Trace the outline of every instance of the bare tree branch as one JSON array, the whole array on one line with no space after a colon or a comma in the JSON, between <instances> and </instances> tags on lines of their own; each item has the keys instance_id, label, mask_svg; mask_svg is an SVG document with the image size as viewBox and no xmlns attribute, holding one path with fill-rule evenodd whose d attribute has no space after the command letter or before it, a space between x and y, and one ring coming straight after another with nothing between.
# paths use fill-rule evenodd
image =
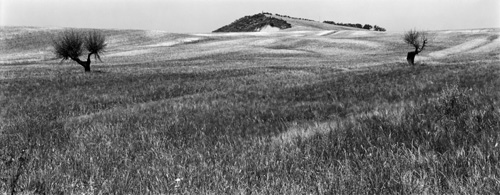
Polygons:
<instances>
[{"instance_id":1,"label":"bare tree branch","mask_svg":"<svg viewBox=\"0 0 500 195\"><path fill-rule=\"evenodd\" d=\"M92 55L93 53L95 58L100 60L101 62L100 55L105 51L104 49L107 45L105 42L105 36L101 33L97 31L93 31L89 32L87 37L86 38L84 46Z\"/></svg>"},{"instance_id":2,"label":"bare tree branch","mask_svg":"<svg viewBox=\"0 0 500 195\"><path fill-rule=\"evenodd\" d=\"M414 60L416 55L423 51L428 41L427 34L427 33L413 29L405 33L403 37L404 42L408 44L413 46L415 49L414 51L408 53L407 56L407 60L410 65L414 65Z\"/></svg>"},{"instance_id":3,"label":"bare tree branch","mask_svg":"<svg viewBox=\"0 0 500 195\"><path fill-rule=\"evenodd\" d=\"M425 32L418 31L414 29L405 33L403 39L407 44L412 45L415 49L415 51L417 54L421 52L424 48L428 40L427 36Z\"/></svg>"}]
</instances>

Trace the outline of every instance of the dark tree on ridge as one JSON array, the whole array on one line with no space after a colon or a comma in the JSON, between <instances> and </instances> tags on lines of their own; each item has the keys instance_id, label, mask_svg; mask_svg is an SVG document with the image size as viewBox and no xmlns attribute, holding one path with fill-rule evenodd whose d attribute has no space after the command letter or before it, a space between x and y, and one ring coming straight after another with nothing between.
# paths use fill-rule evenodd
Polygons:
<instances>
[{"instance_id":1,"label":"dark tree on ridge","mask_svg":"<svg viewBox=\"0 0 500 195\"><path fill-rule=\"evenodd\" d=\"M421 31L413 30L411 30L405 33L403 38L405 42L406 43L414 47L415 49L414 51L410 52L408 52L407 56L407 60L409 64L410 65L414 65L414 60L416 55L423 51L425 47L428 40L426 33Z\"/></svg>"},{"instance_id":2,"label":"dark tree on ridge","mask_svg":"<svg viewBox=\"0 0 500 195\"><path fill-rule=\"evenodd\" d=\"M84 67L85 72L90 72L91 56L93 54L95 59L99 59L101 62L100 56L104 51L104 49L107 45L105 41L105 36L101 32L95 31L91 31L87 33L83 33L72 30L68 30L62 32L59 36L54 39L52 44L55 50L54 52L57 58L64 60L71 59L79 64ZM80 58L84 53L84 49L88 52L87 61L80 60Z\"/></svg>"},{"instance_id":3,"label":"dark tree on ridge","mask_svg":"<svg viewBox=\"0 0 500 195\"><path fill-rule=\"evenodd\" d=\"M364 29L370 30L374 27L368 24L365 24L363 27L363 29Z\"/></svg>"}]
</instances>

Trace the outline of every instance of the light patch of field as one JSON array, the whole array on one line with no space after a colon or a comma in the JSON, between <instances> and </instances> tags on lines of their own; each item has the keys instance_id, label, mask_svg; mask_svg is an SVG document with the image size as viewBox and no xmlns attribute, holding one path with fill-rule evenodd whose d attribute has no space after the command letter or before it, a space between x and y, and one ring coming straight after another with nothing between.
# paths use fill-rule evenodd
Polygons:
<instances>
[{"instance_id":1,"label":"light patch of field","mask_svg":"<svg viewBox=\"0 0 500 195\"><path fill-rule=\"evenodd\" d=\"M46 51L31 51L29 52L20 52L12 53L5 55L0 55L0 64L18 63L21 62L31 62L29 63L43 61L53 58L54 57L49 55L53 54Z\"/></svg>"},{"instance_id":2,"label":"light patch of field","mask_svg":"<svg viewBox=\"0 0 500 195\"><path fill-rule=\"evenodd\" d=\"M321 134L326 134L337 129L342 128L341 124L335 121L329 122L314 122L311 124L291 124L291 126L288 130L281 134L272 138L273 144L278 145L282 145L293 144L298 139L308 139L316 135Z\"/></svg>"},{"instance_id":3,"label":"light patch of field","mask_svg":"<svg viewBox=\"0 0 500 195\"><path fill-rule=\"evenodd\" d=\"M109 37L108 36L107 41L110 46L115 45L121 45L127 43L129 41L130 37L126 35L114 35Z\"/></svg>"},{"instance_id":4,"label":"light patch of field","mask_svg":"<svg viewBox=\"0 0 500 195\"><path fill-rule=\"evenodd\" d=\"M197 41L202 40L201 38L197 37L189 37L191 38L178 39L178 40L163 42L158 43L149 45L142 46L145 47L169 47L181 44L190 43Z\"/></svg>"},{"instance_id":5,"label":"light patch of field","mask_svg":"<svg viewBox=\"0 0 500 195\"><path fill-rule=\"evenodd\" d=\"M448 34L453 33L470 34L477 34L490 32L494 32L496 30L490 29L467 29L463 30L454 30L440 31L440 33Z\"/></svg>"},{"instance_id":6,"label":"light patch of field","mask_svg":"<svg viewBox=\"0 0 500 195\"><path fill-rule=\"evenodd\" d=\"M249 45L250 47L255 39L225 39L221 40L211 42L203 43L202 43L198 45L197 49L206 50L213 50L213 51L217 50L222 51L226 51L226 49L249 48L248 47Z\"/></svg>"},{"instance_id":7,"label":"light patch of field","mask_svg":"<svg viewBox=\"0 0 500 195\"><path fill-rule=\"evenodd\" d=\"M268 25L264 26L261 30L260 28L260 32L279 32L280 30L279 28L270 26L271 25Z\"/></svg>"},{"instance_id":8,"label":"light patch of field","mask_svg":"<svg viewBox=\"0 0 500 195\"><path fill-rule=\"evenodd\" d=\"M483 45L487 44L489 42L488 39L484 38L478 38L452 47L442 50L430 53L429 55L433 57L442 57L455 54L461 53L473 50L474 49L476 49Z\"/></svg>"},{"instance_id":9,"label":"light patch of field","mask_svg":"<svg viewBox=\"0 0 500 195\"><path fill-rule=\"evenodd\" d=\"M328 41L335 44L335 43L346 44L351 44L355 45L359 47L363 47L378 48L383 48L383 45L380 43L375 42L371 41L362 40L352 39L332 39L328 40Z\"/></svg>"},{"instance_id":10,"label":"light patch of field","mask_svg":"<svg viewBox=\"0 0 500 195\"><path fill-rule=\"evenodd\" d=\"M14 26L4 27L0 26L0 31L1 35L0 36L0 40L3 40L15 37L29 34L39 32L52 32L61 30L64 28L56 27L18 27Z\"/></svg>"},{"instance_id":11,"label":"light patch of field","mask_svg":"<svg viewBox=\"0 0 500 195\"><path fill-rule=\"evenodd\" d=\"M333 33L335 33L335 31L323 31L321 32L320 32L316 35L319 36L324 36L329 35Z\"/></svg>"},{"instance_id":12,"label":"light patch of field","mask_svg":"<svg viewBox=\"0 0 500 195\"><path fill-rule=\"evenodd\" d=\"M260 53L264 53L277 54L299 54L308 53L305 51L290 49L264 49L262 50L256 50Z\"/></svg>"},{"instance_id":13,"label":"light patch of field","mask_svg":"<svg viewBox=\"0 0 500 195\"><path fill-rule=\"evenodd\" d=\"M365 36L371 35L375 34L371 31L354 31L349 35L354 36Z\"/></svg>"},{"instance_id":14,"label":"light patch of field","mask_svg":"<svg viewBox=\"0 0 500 195\"><path fill-rule=\"evenodd\" d=\"M235 32L233 33L200 33L192 34L196 36L215 37L236 37L255 36L268 36L278 32Z\"/></svg>"},{"instance_id":15,"label":"light patch of field","mask_svg":"<svg viewBox=\"0 0 500 195\"><path fill-rule=\"evenodd\" d=\"M126 56L134 56L147 54L151 52L153 50L149 49L142 49L140 50L135 50L125 51L113 53L107 55L105 55L109 57Z\"/></svg>"},{"instance_id":16,"label":"light patch of field","mask_svg":"<svg viewBox=\"0 0 500 195\"><path fill-rule=\"evenodd\" d=\"M334 36L339 37L365 37L376 36L385 35L389 35L392 33L383 32L379 32L364 30L342 30L334 33Z\"/></svg>"},{"instance_id":17,"label":"light patch of field","mask_svg":"<svg viewBox=\"0 0 500 195\"><path fill-rule=\"evenodd\" d=\"M163 31L155 30L151 30L149 31L145 31L145 35L152 38L156 38L162 36L170 34L170 33Z\"/></svg>"},{"instance_id":18,"label":"light patch of field","mask_svg":"<svg viewBox=\"0 0 500 195\"><path fill-rule=\"evenodd\" d=\"M260 39L250 42L251 45L256 46L265 46L273 44L277 42L279 40L275 38L268 39L270 38L267 39Z\"/></svg>"},{"instance_id":19,"label":"light patch of field","mask_svg":"<svg viewBox=\"0 0 500 195\"><path fill-rule=\"evenodd\" d=\"M317 135L324 135L333 131L344 128L347 123L353 124L357 124L360 120L373 117L374 116L379 116L392 119L391 121L395 124L400 123L402 115L405 111L406 108L412 107L416 106L414 102L399 102L392 104L384 104L379 106L370 112L362 113L354 115L351 115L344 119L340 120L329 121L323 122L302 123L302 124L297 123L293 123L289 124L288 130L272 138L274 144L278 145L282 145L291 144L295 143L297 139L305 140Z\"/></svg>"},{"instance_id":20,"label":"light patch of field","mask_svg":"<svg viewBox=\"0 0 500 195\"><path fill-rule=\"evenodd\" d=\"M498 34L491 42L484 45L480 47L474 49L469 52L473 53L481 53L496 52L500 52L500 38L498 38Z\"/></svg>"},{"instance_id":21,"label":"light patch of field","mask_svg":"<svg viewBox=\"0 0 500 195\"><path fill-rule=\"evenodd\" d=\"M304 37L311 33L311 31L303 30L299 31L291 31L289 35L291 37Z\"/></svg>"}]
</instances>

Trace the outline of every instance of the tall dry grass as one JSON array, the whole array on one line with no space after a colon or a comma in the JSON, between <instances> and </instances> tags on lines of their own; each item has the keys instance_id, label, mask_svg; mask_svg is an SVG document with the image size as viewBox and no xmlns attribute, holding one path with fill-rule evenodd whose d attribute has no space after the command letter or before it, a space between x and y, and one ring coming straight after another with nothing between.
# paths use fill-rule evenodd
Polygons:
<instances>
[{"instance_id":1,"label":"tall dry grass","mask_svg":"<svg viewBox=\"0 0 500 195\"><path fill-rule=\"evenodd\" d=\"M63 74L59 77L3 80L1 85L4 91L2 137L2 192L9 190L52 193L289 193L341 194L434 193L488 193L499 191L499 140L500 114L498 108L498 69L496 65L469 64L465 65L384 68L367 72L352 72L324 71L320 80L313 82L289 75L287 82L280 82L275 75L291 74L288 69L258 68L239 70L225 70L202 73L170 74L159 73L129 74L102 73L98 74ZM291 129L302 127L312 129L320 127L305 137L299 133L285 141L276 138ZM335 121L337 125L308 127L314 121ZM296 79L302 79L306 84L288 85Z\"/></svg>"}]
</instances>

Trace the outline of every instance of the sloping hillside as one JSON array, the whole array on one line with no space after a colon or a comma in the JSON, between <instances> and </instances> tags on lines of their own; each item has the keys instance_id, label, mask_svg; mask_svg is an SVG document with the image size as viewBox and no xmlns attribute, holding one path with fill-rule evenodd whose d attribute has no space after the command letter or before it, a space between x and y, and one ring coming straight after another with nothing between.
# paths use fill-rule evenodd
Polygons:
<instances>
[{"instance_id":1,"label":"sloping hillside","mask_svg":"<svg viewBox=\"0 0 500 195\"><path fill-rule=\"evenodd\" d=\"M176 34L160 31L122 30L102 30L107 37L108 47L102 62L95 62L96 67L104 68L108 65L120 65L145 62L153 59L160 61L221 58L220 55L239 60L260 59L264 56L271 56L277 59L288 56L307 58L307 62L327 60L337 60L341 59L342 63L334 65L353 68L353 65L360 66L369 66L391 62L405 62L406 52L412 49L400 40L402 32L380 32L361 30L299 30L293 31L293 29L321 29L313 26L307 26L308 21L297 21L296 26L279 33L258 32L236 33L218 33ZM53 36L64 29L57 28L17 27L1 27L0 32L0 66L9 65L24 65L33 64L50 67L54 65L59 65L60 60L55 59L49 42ZM493 58L498 59L500 46L498 37L499 29L478 29L462 31L429 31L430 36L434 37L431 47L427 48L421 55L417 56L417 61L425 60L427 64L440 63L441 59L459 55L476 59ZM72 62L68 60L65 65L79 69ZM303 26L298 26L298 22L302 22Z\"/></svg>"},{"instance_id":2,"label":"sloping hillside","mask_svg":"<svg viewBox=\"0 0 500 195\"><path fill-rule=\"evenodd\" d=\"M281 19L286 21L292 25L292 28L286 29L286 31L298 31L307 30L311 31L326 30L365 30L363 29L355 28L351 27L329 24L316 21L286 17L268 14L265 15L268 17L273 17L271 18Z\"/></svg>"},{"instance_id":3,"label":"sloping hillside","mask_svg":"<svg viewBox=\"0 0 500 195\"><path fill-rule=\"evenodd\" d=\"M250 16L246 16L237 20L234 22L228 25L222 27L214 31L215 32L251 32L260 31L260 30L269 26L281 29L285 29L293 27L292 26L284 20L270 17L268 17L264 14L260 13L262 14L257 14Z\"/></svg>"},{"instance_id":4,"label":"sloping hillside","mask_svg":"<svg viewBox=\"0 0 500 195\"><path fill-rule=\"evenodd\" d=\"M246 16L237 20L230 24L222 27L212 32L257 32L265 30L272 28L275 30L286 31L302 31L306 30L309 31L332 30L364 30L357 28L328 24L316 21L305 19L289 17L274 14L266 13L261 13L250 16Z\"/></svg>"}]
</instances>

